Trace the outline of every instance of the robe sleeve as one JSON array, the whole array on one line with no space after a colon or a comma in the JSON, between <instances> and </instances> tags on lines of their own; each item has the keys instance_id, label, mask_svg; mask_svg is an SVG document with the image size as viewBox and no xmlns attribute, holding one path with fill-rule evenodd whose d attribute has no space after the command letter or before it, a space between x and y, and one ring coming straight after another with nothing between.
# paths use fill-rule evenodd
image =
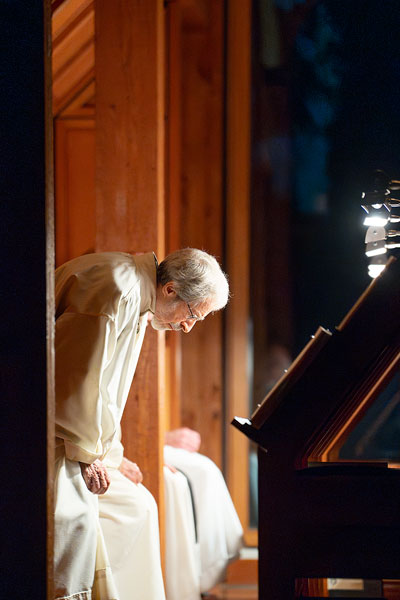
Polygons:
<instances>
[{"instance_id":1,"label":"robe sleeve","mask_svg":"<svg viewBox=\"0 0 400 600\"><path fill-rule=\"evenodd\" d=\"M108 315L94 315L66 312L56 320L56 435L64 440L66 458L90 464L106 452L102 439L102 421L110 415L104 415L110 408L107 390L102 388L102 376L114 353L116 341L115 322Z\"/></svg>"}]
</instances>

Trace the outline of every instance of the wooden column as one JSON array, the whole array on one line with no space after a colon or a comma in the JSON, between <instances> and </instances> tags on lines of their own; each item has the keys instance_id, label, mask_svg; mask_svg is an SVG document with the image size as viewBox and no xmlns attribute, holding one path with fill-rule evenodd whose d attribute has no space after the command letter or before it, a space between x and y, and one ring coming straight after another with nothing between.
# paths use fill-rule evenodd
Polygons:
<instances>
[{"instance_id":1,"label":"wooden column","mask_svg":"<svg viewBox=\"0 0 400 600\"><path fill-rule=\"evenodd\" d=\"M167 120L166 143L166 253L179 249L181 245L181 219L182 187L181 183L182 173L182 65L182 8L179 0L167 3L166 20L166 46L167 52L166 93L166 112ZM180 334L166 333L166 386L167 430L175 429L181 426L181 367L182 359L181 354L182 338Z\"/></svg>"},{"instance_id":2,"label":"wooden column","mask_svg":"<svg viewBox=\"0 0 400 600\"><path fill-rule=\"evenodd\" d=\"M96 55L96 215L97 224L96 251L112 250L144 252L154 250L161 260L164 255L164 125L164 10L162 0L95 0ZM165 344L164 335L148 329L123 419L123 441L127 457L138 463L144 474L144 482L156 498L162 514L162 464L164 391L163 386Z\"/></svg>"},{"instance_id":3,"label":"wooden column","mask_svg":"<svg viewBox=\"0 0 400 600\"><path fill-rule=\"evenodd\" d=\"M224 0L191 0L182 2L181 97L182 164L181 169L181 245L202 248L223 260L223 180L224 71ZM197 325L189 335L182 335L182 390L181 411L183 424L199 431L202 438L201 451L215 461L218 466L222 467L223 393L223 331L222 326L223 312L219 312Z\"/></svg>"},{"instance_id":4,"label":"wooden column","mask_svg":"<svg viewBox=\"0 0 400 600\"><path fill-rule=\"evenodd\" d=\"M250 230L250 85L251 63L250 59L251 39L251 0L229 0L227 15L227 29L228 33L227 48L227 161L226 168L227 174L226 193L227 211L226 220L227 266L233 296L227 308L226 352L227 422L235 416L249 415L249 381L248 372L249 350L249 337ZM245 529L247 543L253 545L255 540L248 533L249 515L248 492L249 484L249 464L248 441L229 425L227 436L227 472L229 488L242 523Z\"/></svg>"}]
</instances>

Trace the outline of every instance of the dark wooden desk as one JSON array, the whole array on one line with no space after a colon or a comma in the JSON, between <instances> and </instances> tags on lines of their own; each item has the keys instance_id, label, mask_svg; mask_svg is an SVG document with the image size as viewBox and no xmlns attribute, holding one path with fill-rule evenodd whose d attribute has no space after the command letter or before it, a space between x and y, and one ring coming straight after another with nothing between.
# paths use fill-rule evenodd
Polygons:
<instances>
[{"instance_id":1,"label":"dark wooden desk","mask_svg":"<svg viewBox=\"0 0 400 600\"><path fill-rule=\"evenodd\" d=\"M291 367L264 400L249 421L235 418L233 424L259 445L259 596L261 600L289 600L295 596L295 578L327 577L343 577L371 579L400 578L400 471L377 464L315 464L352 414L365 404L365 398L371 403L398 366L400 357L400 261L392 261L383 274L373 282L335 331L331 333L321 328Z\"/></svg>"}]
</instances>

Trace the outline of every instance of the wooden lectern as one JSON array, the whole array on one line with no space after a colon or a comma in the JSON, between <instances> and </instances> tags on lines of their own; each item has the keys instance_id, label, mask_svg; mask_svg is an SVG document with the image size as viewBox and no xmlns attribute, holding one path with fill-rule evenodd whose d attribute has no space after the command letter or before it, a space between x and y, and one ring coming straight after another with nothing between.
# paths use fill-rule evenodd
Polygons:
<instances>
[{"instance_id":1,"label":"wooden lectern","mask_svg":"<svg viewBox=\"0 0 400 600\"><path fill-rule=\"evenodd\" d=\"M259 600L290 600L295 598L295 578L323 578L400 579L400 470L388 468L386 463L370 463L328 462L329 451L342 436L347 423L359 418L392 377L400 362L400 262L393 259L388 265L382 275L375 279L334 332L319 328L316 334L252 415L251 420L236 418L232 423L259 446Z\"/></svg>"}]
</instances>

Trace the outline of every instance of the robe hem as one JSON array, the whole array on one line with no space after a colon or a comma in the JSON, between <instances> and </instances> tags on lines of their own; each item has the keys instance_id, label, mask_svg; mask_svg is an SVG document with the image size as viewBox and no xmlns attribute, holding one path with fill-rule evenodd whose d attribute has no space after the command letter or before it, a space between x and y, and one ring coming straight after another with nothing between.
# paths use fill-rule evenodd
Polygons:
<instances>
[{"instance_id":1,"label":"robe hem","mask_svg":"<svg viewBox=\"0 0 400 600\"><path fill-rule=\"evenodd\" d=\"M94 600L119 600L119 598L114 582L111 569L108 565L107 567L101 569L97 569L95 573L94 592Z\"/></svg>"}]
</instances>

